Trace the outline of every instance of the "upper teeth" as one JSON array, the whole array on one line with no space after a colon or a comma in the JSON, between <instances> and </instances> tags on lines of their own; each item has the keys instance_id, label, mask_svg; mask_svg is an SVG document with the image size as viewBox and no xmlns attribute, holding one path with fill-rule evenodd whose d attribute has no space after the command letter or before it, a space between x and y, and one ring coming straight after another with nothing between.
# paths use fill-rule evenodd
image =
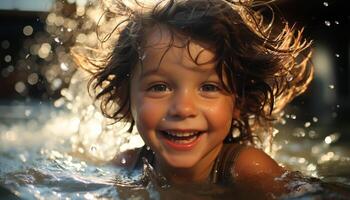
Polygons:
<instances>
[{"instance_id":1,"label":"upper teeth","mask_svg":"<svg viewBox=\"0 0 350 200\"><path fill-rule=\"evenodd\" d=\"M199 133L198 131L196 132L179 132L169 131L165 131L166 133L173 136L182 137L186 137L195 135Z\"/></svg>"}]
</instances>

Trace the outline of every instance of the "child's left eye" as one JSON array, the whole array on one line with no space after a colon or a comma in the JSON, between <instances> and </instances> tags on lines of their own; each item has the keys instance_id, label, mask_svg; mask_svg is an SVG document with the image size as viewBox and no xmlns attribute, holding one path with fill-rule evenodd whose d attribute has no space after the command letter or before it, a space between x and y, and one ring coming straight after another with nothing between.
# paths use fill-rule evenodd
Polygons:
<instances>
[{"instance_id":1,"label":"child's left eye","mask_svg":"<svg viewBox=\"0 0 350 200\"><path fill-rule=\"evenodd\" d=\"M220 87L215 84L206 84L202 85L200 90L206 92L216 92L221 90Z\"/></svg>"}]
</instances>

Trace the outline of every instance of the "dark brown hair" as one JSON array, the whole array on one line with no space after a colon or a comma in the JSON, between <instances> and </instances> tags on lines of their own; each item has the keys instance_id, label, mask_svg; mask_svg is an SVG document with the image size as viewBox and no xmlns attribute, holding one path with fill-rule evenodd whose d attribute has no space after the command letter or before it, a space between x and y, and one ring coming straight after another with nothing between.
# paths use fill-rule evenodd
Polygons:
<instances>
[{"instance_id":1,"label":"dark brown hair","mask_svg":"<svg viewBox=\"0 0 350 200\"><path fill-rule=\"evenodd\" d=\"M76 51L72 51L78 65L92 73L92 77L90 81L90 90L100 102L100 107L103 114L109 118L131 123L130 131L134 124L130 109L130 78L136 65L142 60L144 40L147 32L155 26L161 25L166 27L175 38L177 34L185 36L194 41L199 41L209 45L216 55L215 59L217 72L221 80L223 80L223 72L227 75L228 82L225 86L225 90L236 97L236 106L240 111L240 117L232 124L241 132L236 139L255 143L254 137L258 131L271 129L271 122L275 115L289 102L296 96L305 91L312 78L313 69L309 62L311 54L310 43L301 38L302 30L297 32L286 23L281 27L273 26L271 21L267 23L262 14L256 10L269 5L260 5L251 1L217 0L169 0L151 1L157 3L149 4L143 3L139 0L124 1L120 0L102 2L105 7L105 20L118 22L110 33L101 38L102 33L96 30L103 44L113 36L117 36L112 46L113 50L103 57L84 55L80 54ZM98 53L107 49L101 48L92 52ZM228 141L233 139L229 136Z\"/></svg>"}]
</instances>

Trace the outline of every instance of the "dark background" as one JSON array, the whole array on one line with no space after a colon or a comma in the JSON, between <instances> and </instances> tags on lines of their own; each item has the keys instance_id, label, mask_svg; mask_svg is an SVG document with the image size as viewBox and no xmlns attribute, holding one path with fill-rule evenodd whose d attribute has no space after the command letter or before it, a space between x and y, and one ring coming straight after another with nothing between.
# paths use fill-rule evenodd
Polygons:
<instances>
[{"instance_id":1,"label":"dark background","mask_svg":"<svg viewBox=\"0 0 350 200\"><path fill-rule=\"evenodd\" d=\"M287 110L287 114L297 114L297 119L301 122L310 121L313 117L317 117L319 126L323 126L325 130L340 132L344 138L349 138L350 106L350 79L349 53L350 46L349 39L350 35L349 28L349 8L345 0L331 0L327 1L315 0L280 0L273 3L280 9L275 12L280 12L290 24L294 24L298 27L304 27L304 36L308 39L313 40L314 52L313 62L315 66L315 77L309 89L301 96L294 100ZM36 33L44 31L47 12L24 11L14 10L0 10L0 101L3 104L11 104L11 102L19 100L31 101L35 100L42 101L53 101L60 96L59 89L52 91L48 86L47 80L38 73L38 82L32 86L26 82L31 66L18 61L23 59L23 52L22 48L26 41L32 39ZM26 85L26 92L20 93L15 90L15 85L20 81ZM32 35L26 37L23 33L23 28L28 25L32 26L34 31ZM65 81L59 88L66 87L69 81ZM7 55L11 55L11 61L4 61ZM38 59L37 62L44 62ZM35 69L39 71L42 69Z\"/></svg>"}]
</instances>

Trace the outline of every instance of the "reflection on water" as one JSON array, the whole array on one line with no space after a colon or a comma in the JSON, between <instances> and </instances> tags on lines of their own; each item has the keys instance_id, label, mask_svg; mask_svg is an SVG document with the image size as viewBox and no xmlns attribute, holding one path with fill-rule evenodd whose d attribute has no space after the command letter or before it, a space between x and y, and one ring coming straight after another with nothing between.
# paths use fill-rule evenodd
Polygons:
<instances>
[{"instance_id":1,"label":"reflection on water","mask_svg":"<svg viewBox=\"0 0 350 200\"><path fill-rule=\"evenodd\" d=\"M1 124L0 164L1 168L0 175L1 184L12 190L17 195L26 199L59 199L67 197L71 198L80 197L84 199L89 199L97 194L100 195L117 196L113 183L114 178L120 174L117 169L107 165L88 163L74 154L72 151L70 138L76 133L77 128L74 124L73 116L64 112L45 110L53 115L46 121L38 121L38 126L33 126L31 120L13 124ZM31 108L35 109L35 105Z\"/></svg>"}]
</instances>

